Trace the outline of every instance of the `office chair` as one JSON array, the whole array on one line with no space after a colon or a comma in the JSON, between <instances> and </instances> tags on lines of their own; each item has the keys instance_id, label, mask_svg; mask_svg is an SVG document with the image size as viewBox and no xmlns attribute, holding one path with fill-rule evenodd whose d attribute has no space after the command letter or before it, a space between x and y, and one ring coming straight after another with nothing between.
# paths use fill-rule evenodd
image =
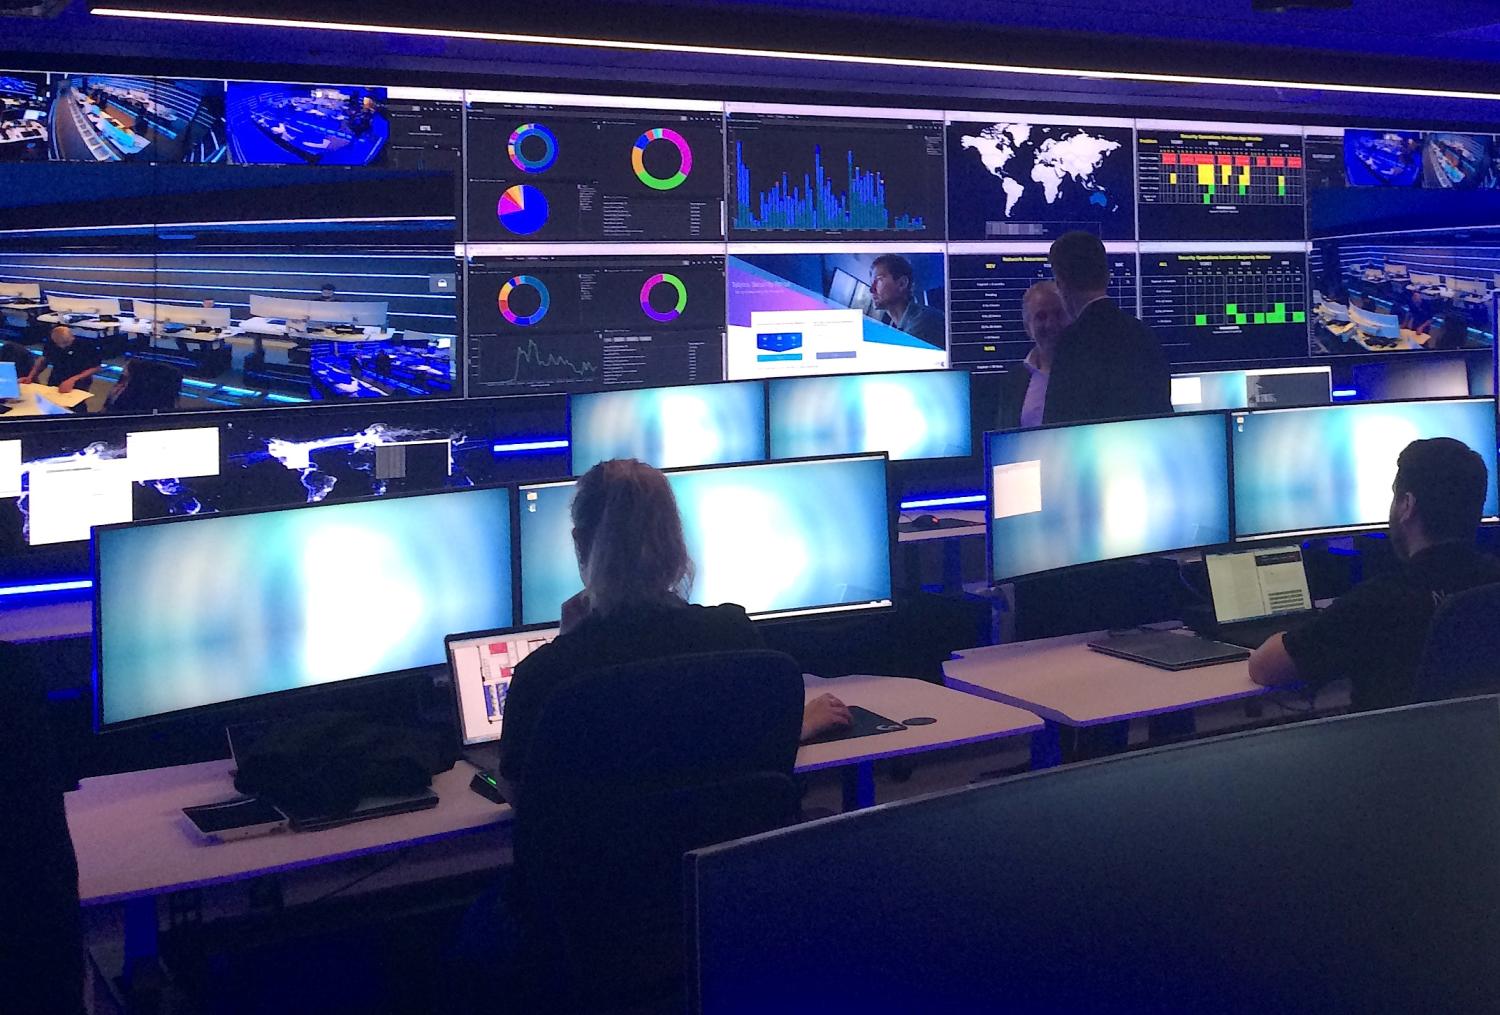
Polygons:
<instances>
[{"instance_id":1,"label":"office chair","mask_svg":"<svg viewBox=\"0 0 1500 1015\"><path fill-rule=\"evenodd\" d=\"M183 381L182 371L175 366L163 362L131 358L126 364L120 380L106 399L105 411L109 413L142 413L172 411L176 408Z\"/></svg>"},{"instance_id":2,"label":"office chair","mask_svg":"<svg viewBox=\"0 0 1500 1015\"><path fill-rule=\"evenodd\" d=\"M640 1005L679 1005L684 951L682 856L691 849L780 827L797 819L799 794L792 779L805 696L799 667L791 657L766 650L678 656L594 671L561 689L545 707L526 758L515 823L512 911L534 963L523 955L519 968L556 969L552 983L539 984L536 1010L573 1011L641 1010Z\"/></svg>"},{"instance_id":3,"label":"office chair","mask_svg":"<svg viewBox=\"0 0 1500 1015\"><path fill-rule=\"evenodd\" d=\"M1500 628L1494 621L1500 606L1500 584L1491 584L1452 595L1439 606L1431 625L1414 685L1415 700L1424 701L1500 692Z\"/></svg>"}]
</instances>

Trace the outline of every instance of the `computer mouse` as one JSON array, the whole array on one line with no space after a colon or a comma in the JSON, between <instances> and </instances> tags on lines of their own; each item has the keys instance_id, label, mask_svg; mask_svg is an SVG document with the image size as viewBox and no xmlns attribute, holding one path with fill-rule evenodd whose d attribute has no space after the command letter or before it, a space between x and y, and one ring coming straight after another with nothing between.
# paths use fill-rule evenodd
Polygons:
<instances>
[{"instance_id":1,"label":"computer mouse","mask_svg":"<svg viewBox=\"0 0 1500 1015\"><path fill-rule=\"evenodd\" d=\"M911 521L912 527L919 530L932 530L940 527L941 521L937 516L930 514L922 514L914 517Z\"/></svg>"}]
</instances>

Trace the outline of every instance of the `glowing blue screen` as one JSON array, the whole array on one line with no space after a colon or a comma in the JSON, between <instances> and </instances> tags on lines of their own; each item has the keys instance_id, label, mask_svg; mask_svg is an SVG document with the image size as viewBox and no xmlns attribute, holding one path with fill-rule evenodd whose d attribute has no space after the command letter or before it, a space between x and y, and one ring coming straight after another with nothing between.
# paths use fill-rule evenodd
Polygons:
<instances>
[{"instance_id":1,"label":"glowing blue screen","mask_svg":"<svg viewBox=\"0 0 1500 1015\"><path fill-rule=\"evenodd\" d=\"M969 375L960 371L927 371L868 375L798 377L770 380L770 436L772 458L791 458L887 451L892 460L967 456L972 452Z\"/></svg>"},{"instance_id":2,"label":"glowing blue screen","mask_svg":"<svg viewBox=\"0 0 1500 1015\"><path fill-rule=\"evenodd\" d=\"M765 400L761 381L742 382L603 392L570 397L572 474L581 475L598 462L620 458L633 458L662 469L761 460L765 459Z\"/></svg>"}]
</instances>

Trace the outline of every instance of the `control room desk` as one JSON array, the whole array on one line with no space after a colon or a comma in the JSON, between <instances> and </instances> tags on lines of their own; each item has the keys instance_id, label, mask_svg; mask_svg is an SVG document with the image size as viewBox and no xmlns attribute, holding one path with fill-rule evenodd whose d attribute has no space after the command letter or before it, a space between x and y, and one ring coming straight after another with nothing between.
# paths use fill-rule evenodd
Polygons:
<instances>
[{"instance_id":1,"label":"control room desk","mask_svg":"<svg viewBox=\"0 0 1500 1015\"><path fill-rule=\"evenodd\" d=\"M1046 720L1046 731L1032 739L1033 767L1056 765L1061 759L1060 727L1080 729L1136 718L1190 710L1202 706L1267 694L1270 690L1251 681L1246 660L1174 672L1094 652L1086 644L1104 631L964 650L943 664L946 686L1029 710Z\"/></svg>"},{"instance_id":2,"label":"control room desk","mask_svg":"<svg viewBox=\"0 0 1500 1015\"><path fill-rule=\"evenodd\" d=\"M70 410L87 401L91 396L91 392L76 389L67 393L59 392L56 387L45 385L20 383L21 398L15 402L3 403L10 406L9 410L0 416L0 421L23 417L45 415L44 410L37 408L34 400L37 396L62 409Z\"/></svg>"}]
</instances>

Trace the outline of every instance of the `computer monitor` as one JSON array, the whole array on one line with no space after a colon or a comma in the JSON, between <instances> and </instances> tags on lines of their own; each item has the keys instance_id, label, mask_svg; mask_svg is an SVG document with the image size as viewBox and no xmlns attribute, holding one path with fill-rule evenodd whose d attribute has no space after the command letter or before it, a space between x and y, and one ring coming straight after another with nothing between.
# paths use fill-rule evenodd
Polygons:
<instances>
[{"instance_id":1,"label":"computer monitor","mask_svg":"<svg viewBox=\"0 0 1500 1015\"><path fill-rule=\"evenodd\" d=\"M39 283L0 283L0 300L20 300L39 301L41 295Z\"/></svg>"},{"instance_id":2,"label":"computer monitor","mask_svg":"<svg viewBox=\"0 0 1500 1015\"><path fill-rule=\"evenodd\" d=\"M308 320L314 305L314 301L264 296L253 293L249 298L249 310L252 317L256 317L275 320Z\"/></svg>"},{"instance_id":3,"label":"computer monitor","mask_svg":"<svg viewBox=\"0 0 1500 1015\"><path fill-rule=\"evenodd\" d=\"M878 609L892 606L891 560L892 514L887 492L885 455L708 467L667 473L682 517L688 550L697 573L688 598L700 604L737 603L756 619ZM562 603L583 588L570 530L574 482L522 486L518 494L522 624L551 624L559 620Z\"/></svg>"},{"instance_id":4,"label":"computer monitor","mask_svg":"<svg viewBox=\"0 0 1500 1015\"><path fill-rule=\"evenodd\" d=\"M619 458L635 458L660 469L763 460L766 456L766 407L763 381L747 381L672 387L618 390L576 395L569 397L571 474L581 475L598 462Z\"/></svg>"},{"instance_id":5,"label":"computer monitor","mask_svg":"<svg viewBox=\"0 0 1500 1015\"><path fill-rule=\"evenodd\" d=\"M0 361L0 400L10 400L19 399L21 395L16 363L8 361Z\"/></svg>"},{"instance_id":6,"label":"computer monitor","mask_svg":"<svg viewBox=\"0 0 1500 1015\"><path fill-rule=\"evenodd\" d=\"M181 324L222 329L228 328L231 323L231 310L227 308L218 308L198 306L184 306L162 303L155 305L155 320L165 323Z\"/></svg>"},{"instance_id":7,"label":"computer monitor","mask_svg":"<svg viewBox=\"0 0 1500 1015\"><path fill-rule=\"evenodd\" d=\"M388 317L388 303L380 302L350 302L310 301L307 305L307 319L313 322L335 324L348 324L364 327L384 327Z\"/></svg>"},{"instance_id":8,"label":"computer monitor","mask_svg":"<svg viewBox=\"0 0 1500 1015\"><path fill-rule=\"evenodd\" d=\"M1203 554L1215 617L1218 624L1229 624L1310 610L1313 606L1302 549L1299 544Z\"/></svg>"},{"instance_id":9,"label":"computer monitor","mask_svg":"<svg viewBox=\"0 0 1500 1015\"><path fill-rule=\"evenodd\" d=\"M969 374L962 371L926 371L897 373L795 377L769 380L769 420L771 457L792 458L885 451L892 460L967 457L972 453L972 424Z\"/></svg>"},{"instance_id":10,"label":"computer monitor","mask_svg":"<svg viewBox=\"0 0 1500 1015\"><path fill-rule=\"evenodd\" d=\"M1395 279L1404 279L1408 277L1408 269L1406 265L1387 263L1384 266L1384 272L1387 277Z\"/></svg>"},{"instance_id":11,"label":"computer monitor","mask_svg":"<svg viewBox=\"0 0 1500 1015\"><path fill-rule=\"evenodd\" d=\"M1420 287L1436 287L1442 285L1442 280L1441 276L1435 274L1419 273L1410 273L1409 280L1412 285Z\"/></svg>"},{"instance_id":12,"label":"computer monitor","mask_svg":"<svg viewBox=\"0 0 1500 1015\"><path fill-rule=\"evenodd\" d=\"M1401 338L1400 318L1393 314L1384 314L1365 310L1357 306L1351 305L1348 311L1350 320L1355 326L1356 330L1367 336L1389 339L1397 339Z\"/></svg>"},{"instance_id":13,"label":"computer monitor","mask_svg":"<svg viewBox=\"0 0 1500 1015\"><path fill-rule=\"evenodd\" d=\"M98 527L94 531L96 722L102 729L364 677L398 673L443 663L443 641L448 633L506 627L512 623L510 489L482 488L425 495L323 504L253 513L199 516L154 523Z\"/></svg>"},{"instance_id":14,"label":"computer monitor","mask_svg":"<svg viewBox=\"0 0 1500 1015\"><path fill-rule=\"evenodd\" d=\"M1236 539L1240 540L1378 529L1387 524L1398 455L1413 440L1443 436L1459 439L1479 454L1489 470L1489 490L1482 515L1491 521L1500 511L1496 490L1496 407L1492 399L1454 399L1449 400L1343 404L1321 407L1243 412L1232 416L1233 482Z\"/></svg>"},{"instance_id":15,"label":"computer monitor","mask_svg":"<svg viewBox=\"0 0 1500 1015\"><path fill-rule=\"evenodd\" d=\"M62 315L81 315L98 317L119 315L120 311L119 299L102 297L82 298L55 296L49 296L47 301L50 310L54 313Z\"/></svg>"},{"instance_id":16,"label":"computer monitor","mask_svg":"<svg viewBox=\"0 0 1500 1015\"><path fill-rule=\"evenodd\" d=\"M454 690L457 720L463 744L467 747L497 741L501 734L509 687L516 666L536 649L554 640L560 632L557 626L541 628L503 629L493 631L450 635L446 640L449 669Z\"/></svg>"},{"instance_id":17,"label":"computer monitor","mask_svg":"<svg viewBox=\"0 0 1500 1015\"><path fill-rule=\"evenodd\" d=\"M1228 444L1224 414L1208 413L992 433L985 435L990 577L997 582L1084 564L1219 544L1228 541L1230 532Z\"/></svg>"}]
</instances>

